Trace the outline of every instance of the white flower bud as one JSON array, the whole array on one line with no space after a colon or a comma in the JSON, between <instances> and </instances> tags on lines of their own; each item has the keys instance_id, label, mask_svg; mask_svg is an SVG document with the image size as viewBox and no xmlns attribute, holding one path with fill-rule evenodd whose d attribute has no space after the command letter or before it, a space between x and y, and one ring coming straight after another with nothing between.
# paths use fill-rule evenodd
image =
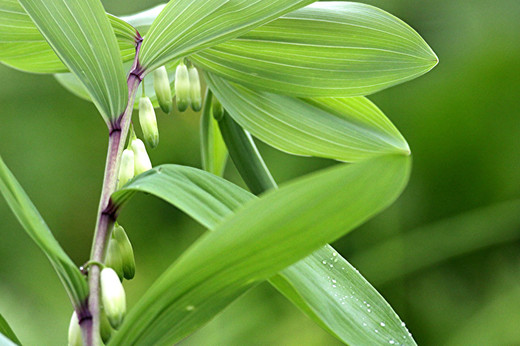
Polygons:
<instances>
[{"instance_id":1,"label":"white flower bud","mask_svg":"<svg viewBox=\"0 0 520 346\"><path fill-rule=\"evenodd\" d=\"M159 141L159 136L156 118L154 108L149 97L141 97L139 103L139 119L140 123L146 143L151 147L154 148L158 145Z\"/></svg>"},{"instance_id":2,"label":"white flower bud","mask_svg":"<svg viewBox=\"0 0 520 346\"><path fill-rule=\"evenodd\" d=\"M197 70L194 66L191 66L188 71L189 75L189 82L190 94L191 108L195 111L199 111L202 107L202 101L200 81L199 74Z\"/></svg>"},{"instance_id":3,"label":"white flower bud","mask_svg":"<svg viewBox=\"0 0 520 346\"><path fill-rule=\"evenodd\" d=\"M127 149L125 149L122 154L122 155L118 179L117 189L119 189L127 183L131 179L134 177L134 151Z\"/></svg>"},{"instance_id":4,"label":"white flower bud","mask_svg":"<svg viewBox=\"0 0 520 346\"><path fill-rule=\"evenodd\" d=\"M152 165L143 142L137 138L132 141L131 146L134 153L134 173L136 176L142 173L151 169Z\"/></svg>"},{"instance_id":5,"label":"white flower bud","mask_svg":"<svg viewBox=\"0 0 520 346\"><path fill-rule=\"evenodd\" d=\"M176 99L177 107L180 112L184 112L188 107L190 103L190 83L188 70L186 66L182 62L176 67L175 87Z\"/></svg>"},{"instance_id":6,"label":"white flower bud","mask_svg":"<svg viewBox=\"0 0 520 346\"><path fill-rule=\"evenodd\" d=\"M113 330L108 319L104 310L105 309L101 309L100 314L100 332L101 340L106 344L112 336Z\"/></svg>"},{"instance_id":7,"label":"white flower bud","mask_svg":"<svg viewBox=\"0 0 520 346\"><path fill-rule=\"evenodd\" d=\"M83 346L82 336L81 334L81 330L76 312L74 311L71 318L69 326L68 335L68 346Z\"/></svg>"},{"instance_id":8,"label":"white flower bud","mask_svg":"<svg viewBox=\"0 0 520 346\"><path fill-rule=\"evenodd\" d=\"M110 323L114 329L118 329L122 322L126 313L126 299L125 292L117 274L114 270L106 266L101 272L101 276L100 280L101 286L101 297L105 312Z\"/></svg>"},{"instance_id":9,"label":"white flower bud","mask_svg":"<svg viewBox=\"0 0 520 346\"><path fill-rule=\"evenodd\" d=\"M154 71L154 87L158 102L162 110L167 114L171 112L172 107L172 103L171 88L167 70L166 70L165 66L162 66Z\"/></svg>"}]
</instances>

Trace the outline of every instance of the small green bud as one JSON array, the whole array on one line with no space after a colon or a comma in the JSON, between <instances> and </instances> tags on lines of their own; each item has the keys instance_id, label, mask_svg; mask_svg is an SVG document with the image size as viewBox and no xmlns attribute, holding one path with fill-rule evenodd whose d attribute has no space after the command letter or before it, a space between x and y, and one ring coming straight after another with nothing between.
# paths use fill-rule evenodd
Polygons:
<instances>
[{"instance_id":1,"label":"small green bud","mask_svg":"<svg viewBox=\"0 0 520 346\"><path fill-rule=\"evenodd\" d=\"M127 149L123 150L118 178L117 190L119 189L127 183L131 179L134 177L134 154L132 150Z\"/></svg>"},{"instance_id":2,"label":"small green bud","mask_svg":"<svg viewBox=\"0 0 520 346\"><path fill-rule=\"evenodd\" d=\"M100 335L103 342L106 343L108 342L112 335L113 331L104 309L101 309L100 316Z\"/></svg>"},{"instance_id":3,"label":"small green bud","mask_svg":"<svg viewBox=\"0 0 520 346\"><path fill-rule=\"evenodd\" d=\"M202 107L202 101L200 81L199 74L197 70L193 65L188 70L189 76L189 80L191 108L198 113Z\"/></svg>"},{"instance_id":4,"label":"small green bud","mask_svg":"<svg viewBox=\"0 0 520 346\"><path fill-rule=\"evenodd\" d=\"M120 246L116 239L112 236L109 240L108 244L107 253L104 264L108 267L112 268L117 274L121 282L123 278L123 261Z\"/></svg>"},{"instance_id":5,"label":"small green bud","mask_svg":"<svg viewBox=\"0 0 520 346\"><path fill-rule=\"evenodd\" d=\"M122 322L126 313L126 299L125 292L117 274L112 268L106 267L101 272L101 276L100 280L101 286L101 297L105 312L110 323L114 329L118 329Z\"/></svg>"},{"instance_id":6,"label":"small green bud","mask_svg":"<svg viewBox=\"0 0 520 346\"><path fill-rule=\"evenodd\" d=\"M186 111L190 103L190 82L188 70L186 66L182 62L176 67L175 87L176 99L177 107L180 112Z\"/></svg>"},{"instance_id":7,"label":"small green bud","mask_svg":"<svg viewBox=\"0 0 520 346\"><path fill-rule=\"evenodd\" d=\"M131 147L134 154L134 173L136 176L142 173L151 169L152 165L143 142L137 138L132 141Z\"/></svg>"},{"instance_id":8,"label":"small green bud","mask_svg":"<svg viewBox=\"0 0 520 346\"><path fill-rule=\"evenodd\" d=\"M155 113L154 108L149 97L141 97L139 103L139 119L140 123L146 143L152 148L158 147L159 140L159 136L156 117Z\"/></svg>"},{"instance_id":9,"label":"small green bud","mask_svg":"<svg viewBox=\"0 0 520 346\"><path fill-rule=\"evenodd\" d=\"M167 70L166 70L165 66L162 66L154 71L154 87L158 102L162 110L167 114L171 112L172 108L172 103L171 88Z\"/></svg>"},{"instance_id":10,"label":"small green bud","mask_svg":"<svg viewBox=\"0 0 520 346\"><path fill-rule=\"evenodd\" d=\"M130 280L135 276L135 260L132 246L126 233L123 227L116 225L112 233L114 238L117 242L120 248L121 252L123 275L125 279Z\"/></svg>"},{"instance_id":11,"label":"small green bud","mask_svg":"<svg viewBox=\"0 0 520 346\"><path fill-rule=\"evenodd\" d=\"M218 99L213 95L212 98L212 113L215 120L219 121L223 118L224 114L224 109L222 105Z\"/></svg>"},{"instance_id":12,"label":"small green bud","mask_svg":"<svg viewBox=\"0 0 520 346\"><path fill-rule=\"evenodd\" d=\"M76 312L74 311L71 318L69 326L68 335L68 346L83 346L82 336L81 334L81 330Z\"/></svg>"}]
</instances>

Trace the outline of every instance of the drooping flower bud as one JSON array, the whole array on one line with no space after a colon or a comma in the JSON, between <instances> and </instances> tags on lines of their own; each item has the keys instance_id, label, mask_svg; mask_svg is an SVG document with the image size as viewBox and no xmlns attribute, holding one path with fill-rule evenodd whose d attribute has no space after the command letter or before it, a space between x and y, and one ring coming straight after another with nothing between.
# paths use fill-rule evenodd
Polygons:
<instances>
[{"instance_id":1,"label":"drooping flower bud","mask_svg":"<svg viewBox=\"0 0 520 346\"><path fill-rule=\"evenodd\" d=\"M136 176L142 173L151 169L152 165L143 142L137 138L132 141L131 147L134 154L134 173Z\"/></svg>"},{"instance_id":2,"label":"drooping flower bud","mask_svg":"<svg viewBox=\"0 0 520 346\"><path fill-rule=\"evenodd\" d=\"M190 94L191 108L195 111L199 111L202 107L202 103L201 90L199 74L197 70L193 65L188 69L189 77Z\"/></svg>"},{"instance_id":3,"label":"drooping flower bud","mask_svg":"<svg viewBox=\"0 0 520 346\"><path fill-rule=\"evenodd\" d=\"M121 282L123 278L123 262L120 245L115 238L111 236L108 243L107 254L106 253L105 264L106 266L112 268L117 274Z\"/></svg>"},{"instance_id":4,"label":"drooping flower bud","mask_svg":"<svg viewBox=\"0 0 520 346\"><path fill-rule=\"evenodd\" d=\"M213 95L212 98L212 113L215 120L219 121L223 118L224 114L224 109L222 105L218 99Z\"/></svg>"},{"instance_id":5,"label":"drooping flower bud","mask_svg":"<svg viewBox=\"0 0 520 346\"><path fill-rule=\"evenodd\" d=\"M103 342L106 343L108 342L112 335L113 331L104 309L101 309L100 316L100 335Z\"/></svg>"},{"instance_id":6,"label":"drooping flower bud","mask_svg":"<svg viewBox=\"0 0 520 346\"><path fill-rule=\"evenodd\" d=\"M159 104L162 110L167 114L171 112L172 108L172 103L171 88L167 70L166 70L165 66L162 66L154 71L154 88L157 98Z\"/></svg>"},{"instance_id":7,"label":"drooping flower bud","mask_svg":"<svg viewBox=\"0 0 520 346\"><path fill-rule=\"evenodd\" d=\"M131 179L134 177L134 151L127 149L123 150L118 178L117 189L119 189L127 183Z\"/></svg>"},{"instance_id":8,"label":"drooping flower bud","mask_svg":"<svg viewBox=\"0 0 520 346\"><path fill-rule=\"evenodd\" d=\"M177 107L180 112L184 112L188 107L190 103L190 83L188 70L182 61L176 68L175 87L176 99Z\"/></svg>"},{"instance_id":9,"label":"drooping flower bud","mask_svg":"<svg viewBox=\"0 0 520 346\"><path fill-rule=\"evenodd\" d=\"M83 346L81 331L78 318L76 312L74 311L71 318L69 326L68 335L68 346Z\"/></svg>"},{"instance_id":10,"label":"drooping flower bud","mask_svg":"<svg viewBox=\"0 0 520 346\"><path fill-rule=\"evenodd\" d=\"M101 272L101 276L100 280L101 286L101 297L105 312L111 325L114 329L118 329L122 322L126 313L126 298L124 289L115 271L109 267L105 267Z\"/></svg>"},{"instance_id":11,"label":"drooping flower bud","mask_svg":"<svg viewBox=\"0 0 520 346\"><path fill-rule=\"evenodd\" d=\"M154 108L149 97L141 97L139 103L139 119L140 123L146 143L152 148L154 148L158 145L159 141L159 136L156 117L155 113Z\"/></svg>"},{"instance_id":12,"label":"drooping flower bud","mask_svg":"<svg viewBox=\"0 0 520 346\"><path fill-rule=\"evenodd\" d=\"M112 233L114 238L117 242L120 248L121 252L123 275L125 279L130 280L135 276L135 260L132 246L126 233L123 227L119 225L116 225Z\"/></svg>"}]
</instances>

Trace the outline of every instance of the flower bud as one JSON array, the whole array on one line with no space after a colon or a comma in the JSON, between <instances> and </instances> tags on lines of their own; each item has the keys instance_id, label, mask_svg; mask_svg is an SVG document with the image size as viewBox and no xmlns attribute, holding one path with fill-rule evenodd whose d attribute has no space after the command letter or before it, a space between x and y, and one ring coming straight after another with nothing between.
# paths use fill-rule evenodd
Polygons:
<instances>
[{"instance_id":1,"label":"flower bud","mask_svg":"<svg viewBox=\"0 0 520 346\"><path fill-rule=\"evenodd\" d=\"M123 261L121 251L119 244L113 236L109 238L107 253L104 264L108 267L112 268L117 274L121 282L123 278Z\"/></svg>"},{"instance_id":2,"label":"flower bud","mask_svg":"<svg viewBox=\"0 0 520 346\"><path fill-rule=\"evenodd\" d=\"M71 317L68 333L68 346L83 346L82 336L81 334L81 330L76 312L74 311Z\"/></svg>"},{"instance_id":3,"label":"flower bud","mask_svg":"<svg viewBox=\"0 0 520 346\"><path fill-rule=\"evenodd\" d=\"M215 120L219 121L223 118L224 114L224 109L222 105L218 99L213 95L212 98L212 113Z\"/></svg>"},{"instance_id":4,"label":"flower bud","mask_svg":"<svg viewBox=\"0 0 520 346\"><path fill-rule=\"evenodd\" d=\"M117 242L120 248L121 252L122 265L123 275L125 279L130 280L135 276L135 260L132 246L126 233L123 227L116 225L112 233L114 238Z\"/></svg>"},{"instance_id":5,"label":"flower bud","mask_svg":"<svg viewBox=\"0 0 520 346\"><path fill-rule=\"evenodd\" d=\"M177 107L180 112L184 112L188 107L190 103L190 83L188 70L186 66L182 62L176 67L175 87L176 99Z\"/></svg>"},{"instance_id":6,"label":"flower bud","mask_svg":"<svg viewBox=\"0 0 520 346\"><path fill-rule=\"evenodd\" d=\"M172 107L172 103L171 88L167 70L166 70L165 66L162 66L154 71L154 87L158 102L162 110L167 114L171 112Z\"/></svg>"},{"instance_id":7,"label":"flower bud","mask_svg":"<svg viewBox=\"0 0 520 346\"><path fill-rule=\"evenodd\" d=\"M124 318L126 311L126 298L124 289L115 271L109 267L105 267L101 272L101 276L100 280L101 286L101 297L105 312L111 325L114 329L118 329Z\"/></svg>"},{"instance_id":8,"label":"flower bud","mask_svg":"<svg viewBox=\"0 0 520 346\"><path fill-rule=\"evenodd\" d=\"M144 138L146 142L151 148L155 148L159 142L159 136L154 108L149 97L141 97L139 103L139 119Z\"/></svg>"},{"instance_id":9,"label":"flower bud","mask_svg":"<svg viewBox=\"0 0 520 346\"><path fill-rule=\"evenodd\" d=\"M201 90L199 74L197 70L193 65L188 70L189 78L190 98L191 104L191 108L195 111L199 111L202 107L202 103Z\"/></svg>"},{"instance_id":10,"label":"flower bud","mask_svg":"<svg viewBox=\"0 0 520 346\"><path fill-rule=\"evenodd\" d=\"M134 173L136 176L142 173L151 169L152 165L143 142L137 138L132 141L131 146L134 153Z\"/></svg>"},{"instance_id":11,"label":"flower bud","mask_svg":"<svg viewBox=\"0 0 520 346\"><path fill-rule=\"evenodd\" d=\"M127 149L123 150L118 178L117 190L119 189L127 183L131 179L134 177L134 154L132 150Z\"/></svg>"}]
</instances>

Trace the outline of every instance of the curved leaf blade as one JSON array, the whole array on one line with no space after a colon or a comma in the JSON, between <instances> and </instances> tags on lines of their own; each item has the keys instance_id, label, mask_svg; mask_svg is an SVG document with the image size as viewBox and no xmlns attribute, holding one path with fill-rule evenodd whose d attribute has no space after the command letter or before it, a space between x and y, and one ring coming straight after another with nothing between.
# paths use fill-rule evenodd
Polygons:
<instances>
[{"instance_id":1,"label":"curved leaf blade","mask_svg":"<svg viewBox=\"0 0 520 346\"><path fill-rule=\"evenodd\" d=\"M384 299L333 247L327 245L280 272L268 281L320 326L346 344L372 344L387 343L410 345L416 344L403 323ZM250 136L227 114L219 123L231 157L240 174L250 189L256 194L278 188L276 184ZM383 323L385 328L381 328Z\"/></svg>"},{"instance_id":2,"label":"curved leaf blade","mask_svg":"<svg viewBox=\"0 0 520 346\"><path fill-rule=\"evenodd\" d=\"M254 136L280 150L297 155L322 157L351 162L384 154L409 154L409 148L405 140L398 131L377 107L364 97L348 98L327 98L301 99L253 90L241 85L228 82L213 74L207 74L207 82L234 120Z\"/></svg>"},{"instance_id":3,"label":"curved leaf blade","mask_svg":"<svg viewBox=\"0 0 520 346\"><path fill-rule=\"evenodd\" d=\"M3 0L0 4L0 61L10 67L27 72L40 73L62 73L70 71L62 62L37 28L29 16L17 0ZM136 32L134 28L123 20L109 14L107 16L116 36L123 61L127 61L132 59L135 53L135 36Z\"/></svg>"},{"instance_id":4,"label":"curved leaf blade","mask_svg":"<svg viewBox=\"0 0 520 346\"><path fill-rule=\"evenodd\" d=\"M409 157L390 155L363 161L354 165L341 165L297 180L248 203L217 226L215 231L201 238L172 265L150 289L129 314L123 325L112 341L115 345L132 343L161 345L176 342L207 321L219 311L255 284L268 278L322 246L346 233L386 207L399 195L406 183L409 171ZM141 189L144 182L137 178L113 196L116 205L127 194L125 190L134 188ZM157 169L145 175L160 174Z\"/></svg>"},{"instance_id":5,"label":"curved leaf blade","mask_svg":"<svg viewBox=\"0 0 520 346\"><path fill-rule=\"evenodd\" d=\"M13 175L0 157L0 192L6 200L9 206L27 233L46 255L55 269L67 292L72 302L75 307L81 307L86 303L86 299L88 295L88 288L85 278L76 266L60 246L37 210Z\"/></svg>"},{"instance_id":6,"label":"curved leaf blade","mask_svg":"<svg viewBox=\"0 0 520 346\"><path fill-rule=\"evenodd\" d=\"M375 7L359 3L345 2L317 2L311 5L287 14L276 20L253 30L235 39L199 52L189 58L201 67L228 79L245 85L251 88L300 97L318 97L329 96L336 97L363 96L415 78L431 70L438 62L436 55L421 37L405 23L388 13Z\"/></svg>"},{"instance_id":7,"label":"curved leaf blade","mask_svg":"<svg viewBox=\"0 0 520 346\"><path fill-rule=\"evenodd\" d=\"M315 0L180 0L169 2L152 24L142 44L140 56L140 63L146 71L151 71L170 61L238 36L277 17L313 2Z\"/></svg>"},{"instance_id":8,"label":"curved leaf blade","mask_svg":"<svg viewBox=\"0 0 520 346\"><path fill-rule=\"evenodd\" d=\"M116 118L123 112L128 100L126 79L118 46L114 32L99 1L95 0L78 1L72 2L64 0L20 0L20 3L24 8L47 41L66 66L81 80L104 119L108 122Z\"/></svg>"}]
</instances>

